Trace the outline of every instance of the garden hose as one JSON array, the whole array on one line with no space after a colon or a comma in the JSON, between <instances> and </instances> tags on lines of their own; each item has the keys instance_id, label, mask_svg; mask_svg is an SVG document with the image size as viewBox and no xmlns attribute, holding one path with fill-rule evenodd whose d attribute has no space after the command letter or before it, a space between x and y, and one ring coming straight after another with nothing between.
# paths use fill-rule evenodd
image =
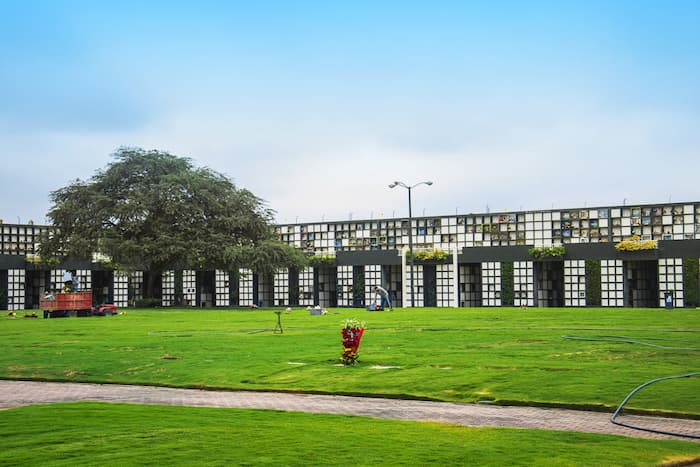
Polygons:
<instances>
[{"instance_id":1,"label":"garden hose","mask_svg":"<svg viewBox=\"0 0 700 467\"><path fill-rule=\"evenodd\" d=\"M666 380L684 378L689 378L695 376L700 376L700 372L696 372L683 375L670 376L658 378L647 382L634 389L623 401L611 417L611 423L633 429L645 431L654 433L681 437L693 439L700 439L700 435L696 435L665 431L663 430L658 430L646 427L642 427L625 423L616 420L617 416L626 404L632 397L635 394L642 389L654 383Z\"/></svg>"},{"instance_id":2,"label":"garden hose","mask_svg":"<svg viewBox=\"0 0 700 467\"><path fill-rule=\"evenodd\" d=\"M629 424L616 420L619 414L630 399L640 390L657 382L674 379L687 378L696 376L700 376L700 372L694 372L694 373L656 378L641 385L636 388L629 394L625 398L615 411L611 417L611 423L633 429L645 431L653 433L695 439L700 439L700 435L695 435L661 430ZM635 340L628 336L606 335L593 335L589 336L571 335L565 335L561 338L573 340L611 342L643 345L656 348L672 350L700 351L700 347L676 347L668 346ZM644 340L683 342L700 342L697 340L678 340L654 337L649 337ZM680 332L678 331L667 331L670 332Z\"/></svg>"}]
</instances>

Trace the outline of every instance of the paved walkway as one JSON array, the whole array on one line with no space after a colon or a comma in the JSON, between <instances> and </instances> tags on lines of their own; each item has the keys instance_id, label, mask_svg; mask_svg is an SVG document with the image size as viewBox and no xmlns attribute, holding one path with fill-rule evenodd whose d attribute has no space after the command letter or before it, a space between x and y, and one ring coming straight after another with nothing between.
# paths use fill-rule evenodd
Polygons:
<instances>
[{"instance_id":1,"label":"paved walkway","mask_svg":"<svg viewBox=\"0 0 700 467\"><path fill-rule=\"evenodd\" d=\"M238 391L219 391L105 384L59 383L0 380L0 409L32 404L86 401L119 402L124 403L256 409L269 409L316 413L359 415L377 418L401 420L430 421L470 426L514 427L519 428L557 430L612 434L634 437L662 439L688 439L626 428L610 423L610 414L560 409L452 403L326 395ZM652 427L657 430L700 435L700 420L692 420L651 417L625 416L623 422L639 426Z\"/></svg>"}]
</instances>

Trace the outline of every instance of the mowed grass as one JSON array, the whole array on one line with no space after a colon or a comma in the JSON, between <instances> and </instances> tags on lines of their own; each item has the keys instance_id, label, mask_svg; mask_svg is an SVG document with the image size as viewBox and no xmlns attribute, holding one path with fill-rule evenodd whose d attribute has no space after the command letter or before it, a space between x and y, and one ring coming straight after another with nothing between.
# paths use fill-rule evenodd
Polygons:
<instances>
[{"instance_id":1,"label":"mowed grass","mask_svg":"<svg viewBox=\"0 0 700 467\"><path fill-rule=\"evenodd\" d=\"M0 436L3 440L3 448L0 452L0 465L354 465L606 465L627 466L689 463L700 461L700 444L669 440L647 440L593 434L498 428L472 428L441 424L368 419L362 417L293 413L270 411L127 405L120 404L80 403L25 407L0 412Z\"/></svg>"},{"instance_id":2,"label":"mowed grass","mask_svg":"<svg viewBox=\"0 0 700 467\"><path fill-rule=\"evenodd\" d=\"M350 309L331 310L326 316L311 316L303 308L282 315L284 334L272 333L277 317L269 310L168 310L129 310L127 315L104 318L68 319L0 319L0 378L127 383L191 387L365 394L455 401L553 405L612 410L635 386L654 378L697 371L698 352L700 323L696 310L496 309L421 309L374 313ZM380 420L357 417L263 411L82 403L24 407L0 411L0 464L87 465L553 465L673 465L700 460L700 444L685 441L649 440L590 434L496 428L471 428L437 424ZM628 405L638 409L699 415L698 377L658 383L639 394ZM368 322L360 351L360 363L353 367L339 366L341 321L351 316ZM635 340L640 344L563 339L566 335L581 338Z\"/></svg>"},{"instance_id":3,"label":"mowed grass","mask_svg":"<svg viewBox=\"0 0 700 467\"><path fill-rule=\"evenodd\" d=\"M361 394L467 402L487 401L502 404L544 405L613 410L636 386L655 378L700 371L700 350L700 335L700 312L696 310L609 309L432 309L369 312L359 309L336 309L323 316L312 316L302 308L281 316L284 333L272 333L277 318L271 310L128 310L128 315L100 318L44 319L0 319L0 378L125 383L189 387ZM630 401L628 408L700 415L700 378L686 378L652 385ZM349 316L365 320L367 329L360 350L360 363L353 367L339 366L341 321ZM637 340L639 344L603 341L569 340L562 336L610 339L602 336L619 336L620 340Z\"/></svg>"}]
</instances>

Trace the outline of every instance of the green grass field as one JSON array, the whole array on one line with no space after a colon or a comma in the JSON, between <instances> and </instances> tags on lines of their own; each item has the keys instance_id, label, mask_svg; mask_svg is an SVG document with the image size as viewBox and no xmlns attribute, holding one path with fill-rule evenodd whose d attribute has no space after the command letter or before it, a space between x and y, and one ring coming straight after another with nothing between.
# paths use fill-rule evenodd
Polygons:
<instances>
[{"instance_id":1,"label":"green grass field","mask_svg":"<svg viewBox=\"0 0 700 467\"><path fill-rule=\"evenodd\" d=\"M283 334L272 333L277 317L269 310L243 311L130 310L125 317L71 319L3 319L0 323L3 350L0 354L0 378L133 383L189 387L300 391L393 396L463 402L486 400L498 403L613 409L636 386L657 377L698 372L700 351L677 348L700 348L700 312L693 310L530 309L423 309L373 313L351 309L335 310L324 316L312 316L301 308L282 316ZM632 408L700 415L700 392L697 379L685 379L652 386L629 404ZM337 366L341 350L340 324L347 316L365 320L367 329L360 350L360 364L354 367ZM569 337L620 336L643 343L675 348L661 348L638 344L563 339Z\"/></svg>"},{"instance_id":2,"label":"green grass field","mask_svg":"<svg viewBox=\"0 0 700 467\"><path fill-rule=\"evenodd\" d=\"M352 466L369 465L556 465L637 466L700 460L700 444L678 441L647 440L592 434L498 428L473 428L440 424L368 419L361 417L291 413L275 411L146 406L113 404L82 403L27 407L0 412L0 435L4 442L0 454L0 465L336 465Z\"/></svg>"},{"instance_id":3,"label":"green grass field","mask_svg":"<svg viewBox=\"0 0 700 467\"><path fill-rule=\"evenodd\" d=\"M700 371L700 314L697 310L613 309L423 309L371 312L355 309L330 310L326 316L311 316L303 308L282 315L283 334L271 332L277 322L272 310L167 310L128 310L128 314L115 317L41 320L3 317L0 321L0 378L127 383L191 387L359 394L465 402L557 406L612 411L636 386L655 378ZM429 429L455 433L456 441L445 439L445 453L432 460L428 451L410 458L420 464L467 463L458 446L465 445L476 460L474 439L489 438L500 440L482 447L492 465L506 463L521 451L525 457L514 464L547 463L548 456L540 442L565 455L558 464L653 465L685 452L674 447L646 458L631 455L629 463L613 460L621 448L596 435L546 433L524 430L472 429L383 421L397 437L397 445L415 442L400 438L404 432L429 430L422 435L433 443ZM630 401L627 407L644 411L700 416L700 378L687 378L654 384ZM344 435L345 421L311 415L334 441L327 444L329 450L359 446L370 459L389 447L380 441L374 453L366 436L380 421L361 419L352 422L357 431ZM339 366L341 321L351 316L366 321L367 328L360 350L360 363L352 367ZM55 407L32 407L1 412L0 425L5 441L21 439L12 434L9 418L36 419L57 417ZM182 426L195 422L202 431L195 438L207 435L208 411L140 407L144 413L174 413L167 419L181 417ZM687 446L691 455L700 456L700 445L684 442L623 440L644 453L655 451L647 446ZM271 438L268 445L297 452L298 444L316 442L305 429L296 437ZM136 408L75 404L71 410L116 411L115 417L125 417ZM115 436L122 449L136 441L125 435ZM158 433L160 415L145 415ZM297 414L288 414L284 426L298 425ZM389 463L404 463L400 448ZM272 420L280 414L257 415L256 420ZM230 428L212 427L212 446L220 435L213 432ZM295 463L273 455L268 462ZM593 463L593 451L608 459ZM35 437L45 436L50 444L52 433L33 433ZM248 417L232 410L227 417ZM230 457L213 457L224 464ZM579 338L607 340L573 340L562 336ZM58 435L70 427L59 425ZM244 463L241 456L230 463ZM176 440L184 434L175 429ZM50 458L61 464L61 456Z\"/></svg>"}]
</instances>

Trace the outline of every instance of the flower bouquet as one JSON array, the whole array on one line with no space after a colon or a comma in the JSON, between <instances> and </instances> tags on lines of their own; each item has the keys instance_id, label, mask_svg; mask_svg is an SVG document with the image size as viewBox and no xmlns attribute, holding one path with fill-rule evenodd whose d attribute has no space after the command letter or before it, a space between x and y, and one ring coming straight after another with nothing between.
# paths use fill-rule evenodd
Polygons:
<instances>
[{"instance_id":1,"label":"flower bouquet","mask_svg":"<svg viewBox=\"0 0 700 467\"><path fill-rule=\"evenodd\" d=\"M358 351L361 339L365 330L364 328L365 323L352 318L353 319L348 319L343 322L343 327L341 331L343 343L343 352L341 356L342 363L346 365L354 365L358 360Z\"/></svg>"}]
</instances>

